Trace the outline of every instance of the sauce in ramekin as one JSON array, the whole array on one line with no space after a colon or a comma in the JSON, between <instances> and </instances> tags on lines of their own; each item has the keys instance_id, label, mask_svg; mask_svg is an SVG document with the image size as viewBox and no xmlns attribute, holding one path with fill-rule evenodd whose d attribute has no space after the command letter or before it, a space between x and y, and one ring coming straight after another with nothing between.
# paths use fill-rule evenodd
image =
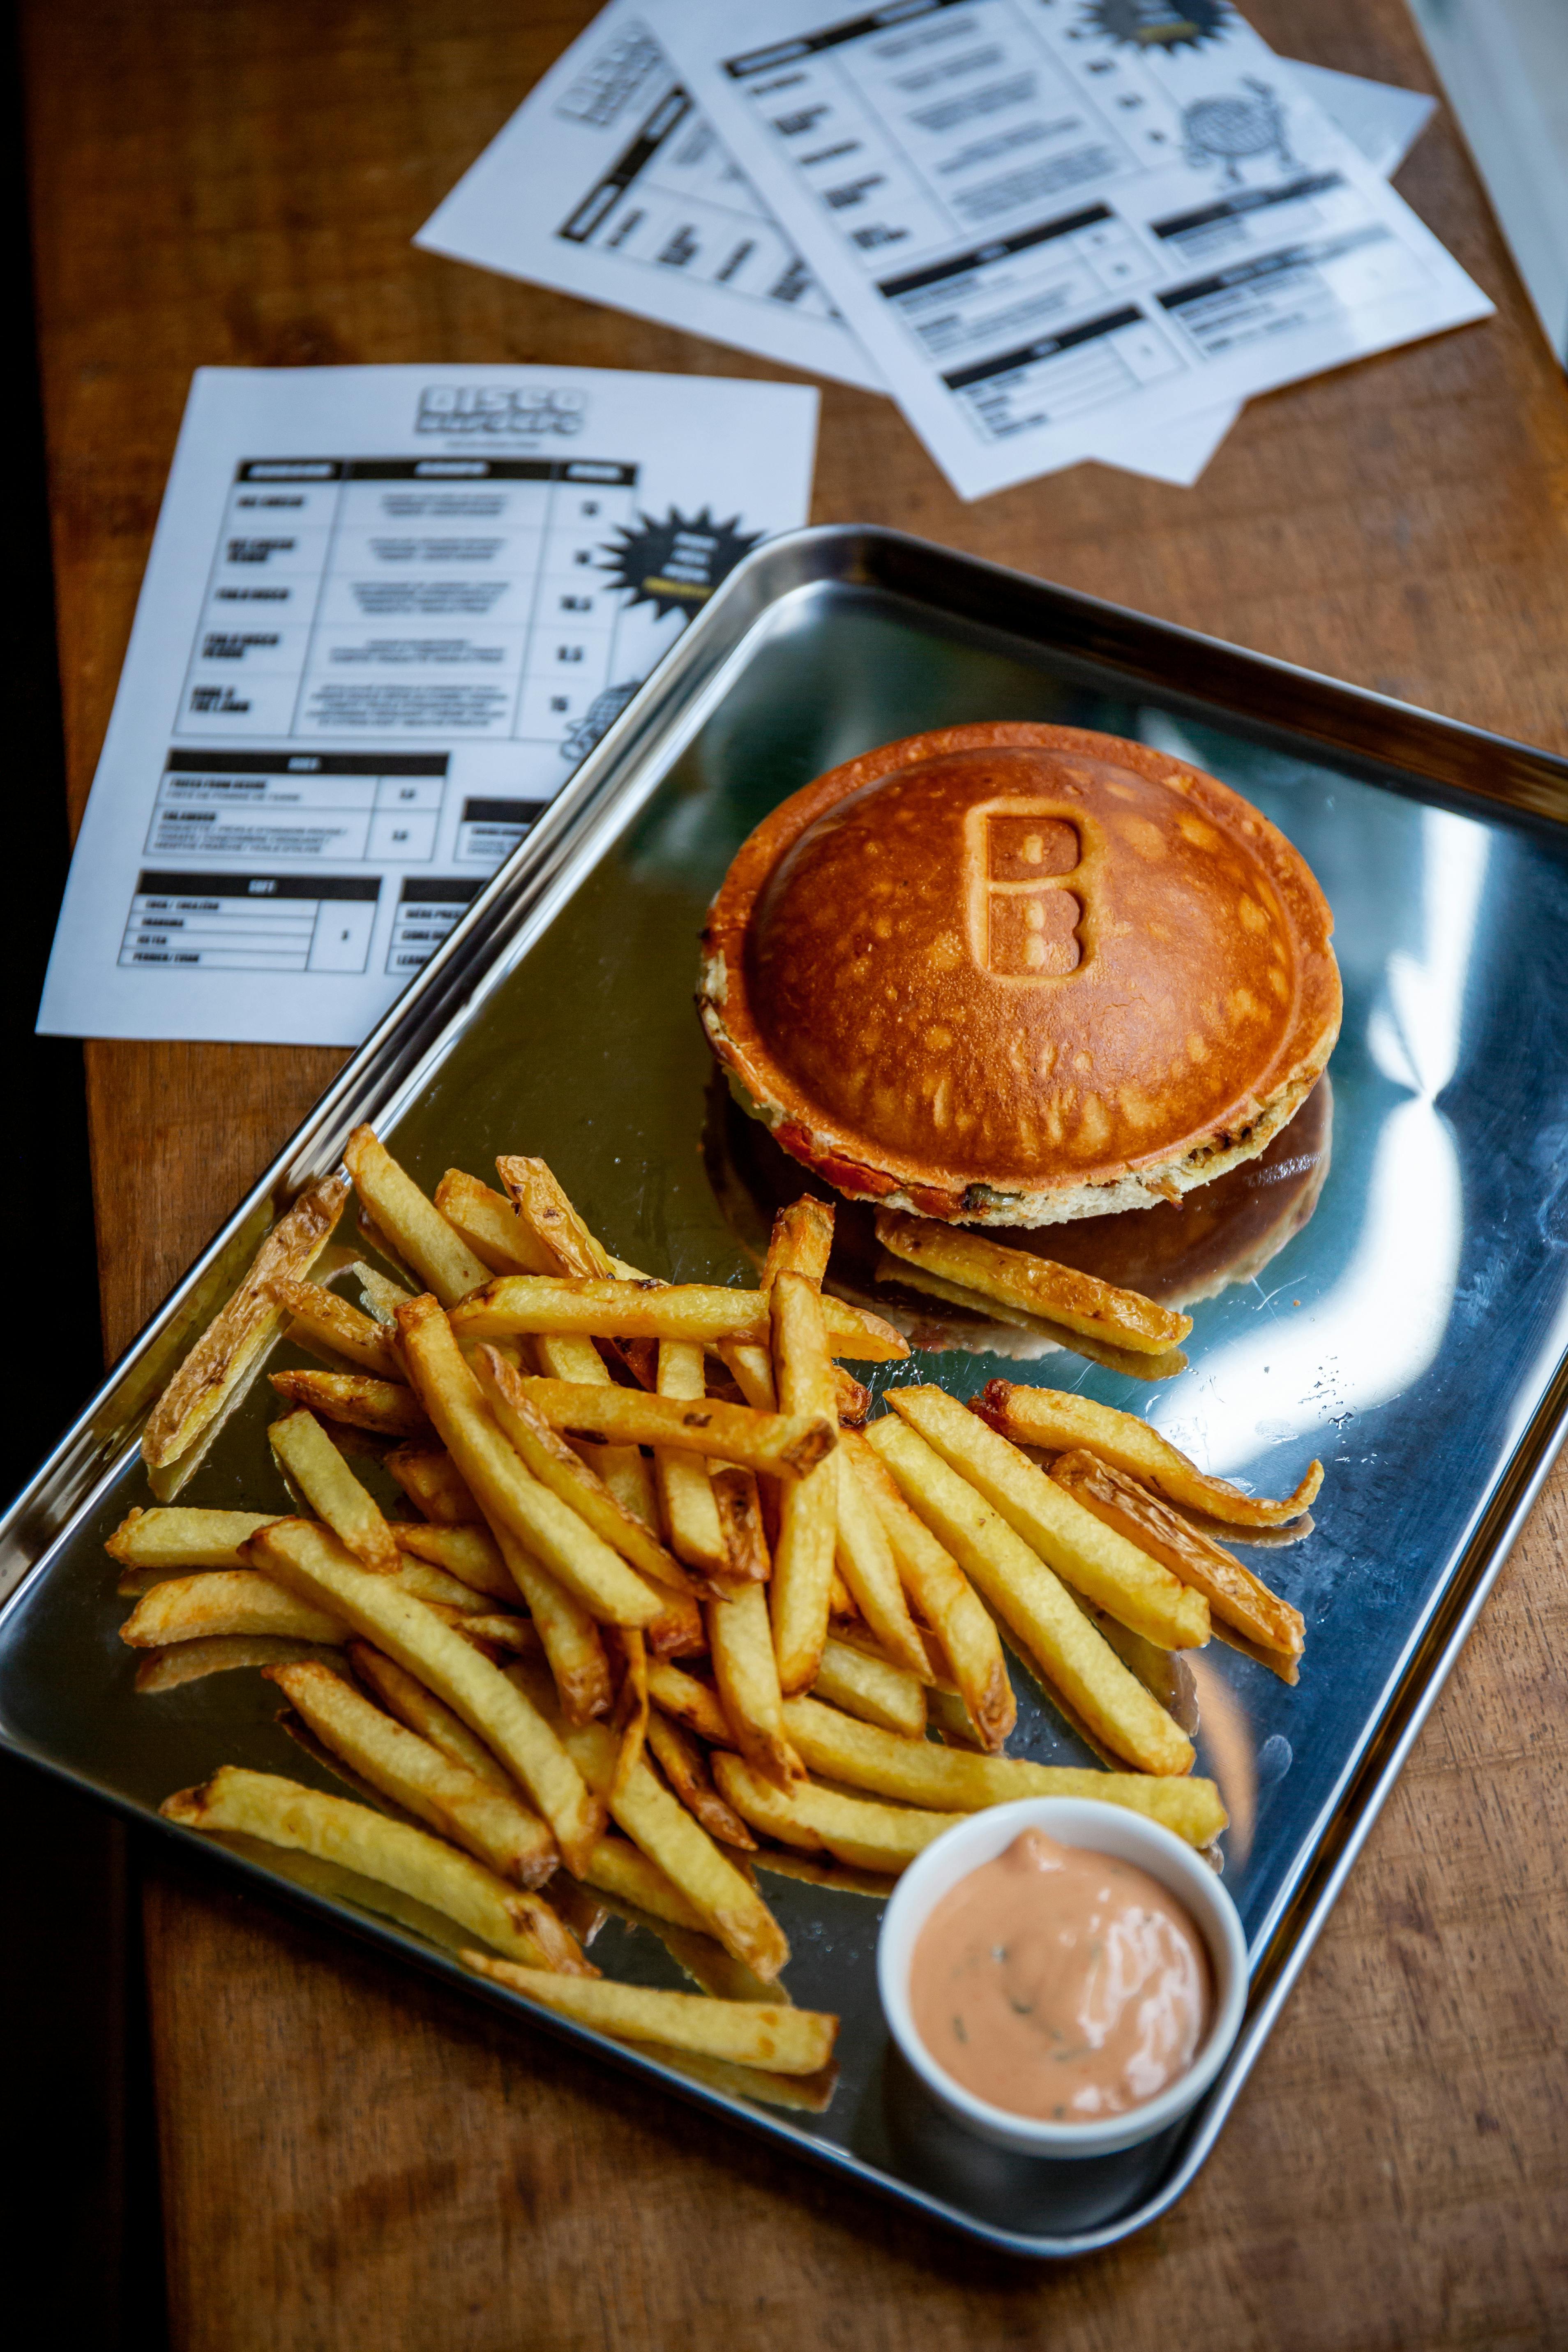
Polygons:
<instances>
[{"instance_id":1,"label":"sauce in ramekin","mask_svg":"<svg viewBox=\"0 0 1568 2352\"><path fill-rule=\"evenodd\" d=\"M1131 1864L1029 1829L995 1859L967 1874L937 1904L916 1941L909 1994L917 2032L932 2056L966 2091L999 2107L1045 2120L1089 2122L1149 2102L1189 2070L1206 2033L1213 2008L1211 1969L1204 1940L1183 1906L1150 1874Z\"/></svg>"}]
</instances>

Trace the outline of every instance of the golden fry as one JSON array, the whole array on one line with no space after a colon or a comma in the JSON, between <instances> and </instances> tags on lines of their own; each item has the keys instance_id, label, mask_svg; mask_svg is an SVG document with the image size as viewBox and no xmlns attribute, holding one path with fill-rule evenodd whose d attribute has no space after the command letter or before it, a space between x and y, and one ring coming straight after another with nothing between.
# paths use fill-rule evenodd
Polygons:
<instances>
[{"instance_id":1,"label":"golden fry","mask_svg":"<svg viewBox=\"0 0 1568 2352\"><path fill-rule=\"evenodd\" d=\"M628 1512L590 1467L531 1403L525 1384L515 1369L487 1345L476 1350L476 1368L480 1384L506 1436L533 1475L568 1503L593 1530L643 1574L678 1592L689 1595L691 1587L679 1563L637 1515Z\"/></svg>"},{"instance_id":2,"label":"golden fry","mask_svg":"<svg viewBox=\"0 0 1568 2352\"><path fill-rule=\"evenodd\" d=\"M837 1569L867 1626L889 1656L921 1684L933 1678L925 1647L911 1619L888 1535L854 1467L847 1450L841 1446L836 1456L837 1476L836 1560Z\"/></svg>"},{"instance_id":3,"label":"golden fry","mask_svg":"<svg viewBox=\"0 0 1568 2352\"><path fill-rule=\"evenodd\" d=\"M462 1341L505 1336L560 1332L596 1338L681 1342L714 1349L722 1344L765 1345L771 1334L769 1294L707 1285L519 1276L497 1277L453 1311L454 1328ZM906 1341L882 1318L835 1298L822 1301L827 1341L832 1352L868 1361L899 1361L910 1353Z\"/></svg>"},{"instance_id":4,"label":"golden fry","mask_svg":"<svg viewBox=\"0 0 1568 2352\"><path fill-rule=\"evenodd\" d=\"M705 1579L724 1575L728 1567L727 1547L705 1460L700 1454L667 1445L656 1448L654 1461L656 1483L668 1542L679 1558ZM702 1349L699 1346L661 1340L658 1352L658 1393L683 1404L702 1404L706 1393Z\"/></svg>"},{"instance_id":5,"label":"golden fry","mask_svg":"<svg viewBox=\"0 0 1568 2352\"><path fill-rule=\"evenodd\" d=\"M977 1754L924 1740L907 1740L805 1697L786 1702L785 1717L792 1738L813 1772L908 1803L950 1812L977 1811L1020 1797L1058 1795L1087 1797L1123 1805L1163 1822L1196 1847L1210 1845L1226 1824L1226 1811L1214 1781L1194 1777L1163 1777L1036 1764L1026 1759Z\"/></svg>"},{"instance_id":6,"label":"golden fry","mask_svg":"<svg viewBox=\"0 0 1568 2352\"><path fill-rule=\"evenodd\" d=\"M610 1279L616 1273L615 1262L589 1230L543 1159L504 1154L497 1158L496 1168L520 1221L550 1261L549 1270L567 1276Z\"/></svg>"},{"instance_id":7,"label":"golden fry","mask_svg":"<svg viewBox=\"0 0 1568 2352\"><path fill-rule=\"evenodd\" d=\"M727 1578L765 1582L772 1570L757 1479L753 1472L733 1464L717 1464L710 1470L710 1484L725 1545Z\"/></svg>"},{"instance_id":8,"label":"golden fry","mask_svg":"<svg viewBox=\"0 0 1568 2352\"><path fill-rule=\"evenodd\" d=\"M831 1451L837 1440L837 1424L822 1414L770 1415L712 1398L686 1401L610 1385L599 1387L541 1379L522 1381L529 1402L559 1431L617 1444L662 1445L741 1464L763 1474L785 1477L806 1471Z\"/></svg>"},{"instance_id":9,"label":"golden fry","mask_svg":"<svg viewBox=\"0 0 1568 2352\"><path fill-rule=\"evenodd\" d=\"M347 1647L348 1659L361 1683L374 1694L392 1715L448 1759L463 1767L490 1788L515 1796L518 1782L483 1740L426 1688L426 1685L365 1641L351 1640Z\"/></svg>"},{"instance_id":10,"label":"golden fry","mask_svg":"<svg viewBox=\"0 0 1568 2352\"><path fill-rule=\"evenodd\" d=\"M924 1682L887 1658L872 1655L847 1642L829 1637L825 1647L812 1695L865 1719L914 1739L925 1736L927 1704Z\"/></svg>"},{"instance_id":11,"label":"golden fry","mask_svg":"<svg viewBox=\"0 0 1568 2352\"><path fill-rule=\"evenodd\" d=\"M391 1437L430 1436L430 1423L411 1388L363 1373L337 1373L311 1370L289 1370L269 1374L270 1385L289 1402L331 1419Z\"/></svg>"},{"instance_id":12,"label":"golden fry","mask_svg":"<svg viewBox=\"0 0 1568 2352\"><path fill-rule=\"evenodd\" d=\"M390 1523L400 1553L429 1562L468 1587L472 1591L508 1605L515 1604L518 1589L489 1531L482 1523L472 1525L431 1524L399 1521Z\"/></svg>"},{"instance_id":13,"label":"golden fry","mask_svg":"<svg viewBox=\"0 0 1568 2352\"><path fill-rule=\"evenodd\" d=\"M887 1534L903 1585L926 1623L932 1627L949 1672L988 1748L999 1750L1016 1725L1016 1705L995 1624L955 1561L905 1501L898 1485L862 1433L849 1433L844 1438L845 1450L874 1505Z\"/></svg>"},{"instance_id":14,"label":"golden fry","mask_svg":"<svg viewBox=\"0 0 1568 2352\"><path fill-rule=\"evenodd\" d=\"M412 1444L395 1448L384 1456L384 1465L427 1520L443 1525L474 1525L482 1517L475 1497L444 1447Z\"/></svg>"},{"instance_id":15,"label":"golden fry","mask_svg":"<svg viewBox=\"0 0 1568 2352\"><path fill-rule=\"evenodd\" d=\"M307 1501L363 1565L379 1573L395 1573L400 1566L400 1554L391 1528L371 1495L357 1480L343 1457L312 1413L300 1409L272 1424L268 1434L274 1457Z\"/></svg>"},{"instance_id":16,"label":"golden fry","mask_svg":"<svg viewBox=\"0 0 1568 2352\"><path fill-rule=\"evenodd\" d=\"M224 1635L271 1635L329 1644L342 1643L348 1634L345 1622L321 1607L307 1603L254 1568L206 1572L163 1580L144 1596L120 1630L120 1639L132 1648L152 1649L184 1641Z\"/></svg>"},{"instance_id":17,"label":"golden fry","mask_svg":"<svg viewBox=\"0 0 1568 2352\"><path fill-rule=\"evenodd\" d=\"M523 1465L503 1433L457 1345L447 1318L432 1297L398 1308L398 1321L412 1381L493 1532L509 1532L600 1622L644 1625L659 1613L660 1600L636 1572Z\"/></svg>"},{"instance_id":18,"label":"golden fry","mask_svg":"<svg viewBox=\"0 0 1568 2352\"><path fill-rule=\"evenodd\" d=\"M756 1583L736 1583L707 1604L707 1620L715 1684L730 1729L721 1744L737 1746L764 1774L785 1784L804 1770L784 1733L781 1686L764 1588Z\"/></svg>"},{"instance_id":19,"label":"golden fry","mask_svg":"<svg viewBox=\"0 0 1568 2352\"><path fill-rule=\"evenodd\" d=\"M1209 1638L1208 1605L1202 1596L1122 1532L1101 1522L979 1417L938 1388L925 1386L897 1391L890 1400L900 1416L1004 1517L1026 1544L1075 1591L1145 1639L1168 1651L1202 1646Z\"/></svg>"},{"instance_id":20,"label":"golden fry","mask_svg":"<svg viewBox=\"0 0 1568 2352\"><path fill-rule=\"evenodd\" d=\"M981 1296L1047 1318L1073 1330L1139 1353L1160 1355L1177 1346L1192 1328L1192 1318L1162 1307L1136 1291L1122 1289L1047 1258L995 1242L979 1232L880 1208L875 1214L879 1244L894 1256L927 1269Z\"/></svg>"},{"instance_id":21,"label":"golden fry","mask_svg":"<svg viewBox=\"0 0 1568 2352\"><path fill-rule=\"evenodd\" d=\"M732 1745L736 1737L720 1698L710 1685L668 1663L652 1660L648 1669L649 1699L669 1716L693 1730L710 1744Z\"/></svg>"},{"instance_id":22,"label":"golden fry","mask_svg":"<svg viewBox=\"0 0 1568 2352\"><path fill-rule=\"evenodd\" d=\"M784 1843L811 1852L826 1851L850 1867L894 1875L953 1823L952 1811L899 1807L852 1797L801 1780L784 1792L738 1758L721 1753L714 1759L715 1779L731 1803L757 1829Z\"/></svg>"},{"instance_id":23,"label":"golden fry","mask_svg":"<svg viewBox=\"0 0 1568 2352\"><path fill-rule=\"evenodd\" d=\"M425 1832L345 1799L319 1792L278 1776L225 1766L205 1785L171 1795L159 1809L167 1819L205 1832L239 1832L314 1855L387 1885L453 1918L496 1949L531 1968L596 1973L543 1898L517 1890L475 1859Z\"/></svg>"},{"instance_id":24,"label":"golden fry","mask_svg":"<svg viewBox=\"0 0 1568 2352\"><path fill-rule=\"evenodd\" d=\"M1156 1487L1174 1502L1237 1528L1279 1527L1306 1512L1321 1488L1322 1465L1314 1460L1293 1495L1278 1501L1245 1495L1228 1481L1206 1475L1143 1420L1074 1393L1030 1388L994 1380L973 1407L991 1426L1016 1444L1056 1452L1084 1448L1127 1475Z\"/></svg>"},{"instance_id":25,"label":"golden fry","mask_svg":"<svg viewBox=\"0 0 1568 2352\"><path fill-rule=\"evenodd\" d=\"M1259 1646L1292 1660L1304 1649L1304 1622L1300 1612L1279 1597L1223 1546L1202 1534L1150 1490L1083 1449L1058 1457L1052 1465L1051 1479L1106 1527L1121 1534L1205 1596L1215 1616Z\"/></svg>"},{"instance_id":26,"label":"golden fry","mask_svg":"<svg viewBox=\"0 0 1568 2352\"><path fill-rule=\"evenodd\" d=\"M503 1674L423 1604L398 1591L393 1580L367 1575L327 1532L294 1519L263 1530L252 1542L268 1571L317 1607L331 1607L362 1636L424 1683L474 1730L512 1771L552 1830L569 1867L577 1870L603 1830L604 1808L589 1792L552 1728Z\"/></svg>"},{"instance_id":27,"label":"golden fry","mask_svg":"<svg viewBox=\"0 0 1568 2352\"><path fill-rule=\"evenodd\" d=\"M1194 1756L1191 1742L1117 1655L1048 1568L986 1500L904 1422L893 1416L872 1424L866 1434L910 1503L1035 1659L1048 1680L1107 1749L1145 1771L1173 1775L1190 1771Z\"/></svg>"},{"instance_id":28,"label":"golden fry","mask_svg":"<svg viewBox=\"0 0 1568 2352\"><path fill-rule=\"evenodd\" d=\"M436 1208L492 1274L552 1274L555 1270L553 1256L534 1237L506 1197L463 1171L452 1168L444 1174L434 1196Z\"/></svg>"},{"instance_id":29,"label":"golden fry","mask_svg":"<svg viewBox=\"0 0 1568 2352\"><path fill-rule=\"evenodd\" d=\"M597 1622L578 1597L555 1579L506 1528L497 1528L495 1536L503 1559L541 1639L563 1709L571 1723L585 1722L609 1712L615 1699L609 1664Z\"/></svg>"},{"instance_id":30,"label":"golden fry","mask_svg":"<svg viewBox=\"0 0 1568 2352\"><path fill-rule=\"evenodd\" d=\"M138 1696L163 1693L217 1673L316 1658L327 1662L342 1654L334 1646L306 1643L289 1637L216 1635L185 1641L140 1654L133 1686Z\"/></svg>"},{"instance_id":31,"label":"golden fry","mask_svg":"<svg viewBox=\"0 0 1568 2352\"><path fill-rule=\"evenodd\" d=\"M504 1793L368 1701L340 1673L319 1664L300 1663L264 1668L320 1740L377 1790L466 1849L502 1877L526 1888L539 1887L550 1877L560 1857L548 1826L512 1792Z\"/></svg>"},{"instance_id":32,"label":"golden fry","mask_svg":"<svg viewBox=\"0 0 1568 2352\"><path fill-rule=\"evenodd\" d=\"M322 1251L343 1208L348 1186L332 1176L307 1190L265 1238L247 1275L224 1308L202 1334L162 1392L149 1418L141 1442L143 1457L153 1471L173 1471L206 1433L277 1335L281 1313L269 1286L280 1276L302 1277Z\"/></svg>"},{"instance_id":33,"label":"golden fry","mask_svg":"<svg viewBox=\"0 0 1568 2352\"><path fill-rule=\"evenodd\" d=\"M724 1845L754 1851L756 1842L742 1819L718 1792L700 1748L681 1725L655 1708L647 1717L647 1742L675 1793L710 1835Z\"/></svg>"},{"instance_id":34,"label":"golden fry","mask_svg":"<svg viewBox=\"0 0 1568 2352\"><path fill-rule=\"evenodd\" d=\"M362 1125L352 1133L343 1155L363 1207L393 1244L396 1256L422 1279L445 1307L452 1307L488 1279L489 1270L367 1127Z\"/></svg>"},{"instance_id":35,"label":"golden fry","mask_svg":"<svg viewBox=\"0 0 1568 2352\"><path fill-rule=\"evenodd\" d=\"M247 1564L243 1549L249 1537L279 1515L275 1513L249 1513L173 1506L147 1509L133 1507L104 1545L110 1556L127 1569L168 1571L242 1568Z\"/></svg>"},{"instance_id":36,"label":"golden fry","mask_svg":"<svg viewBox=\"0 0 1568 2352\"><path fill-rule=\"evenodd\" d=\"M790 2076L813 2074L829 2063L839 2021L832 2015L773 2004L733 2001L709 1996L630 1986L603 1979L572 1979L465 1952L461 1958L470 1969L542 2005L596 2030L629 2041L666 2045Z\"/></svg>"},{"instance_id":37,"label":"golden fry","mask_svg":"<svg viewBox=\"0 0 1568 2352\"><path fill-rule=\"evenodd\" d=\"M664 1872L626 1838L606 1834L594 1849L583 1872L583 1883L673 1927L707 1936L705 1920Z\"/></svg>"},{"instance_id":38,"label":"golden fry","mask_svg":"<svg viewBox=\"0 0 1568 2352\"><path fill-rule=\"evenodd\" d=\"M405 1378L395 1329L357 1308L321 1285L281 1276L269 1285L271 1296L293 1318L285 1337L304 1344L325 1348L331 1354L373 1375L400 1382Z\"/></svg>"},{"instance_id":39,"label":"golden fry","mask_svg":"<svg viewBox=\"0 0 1568 2352\"><path fill-rule=\"evenodd\" d=\"M830 1457L780 1489L778 1530L770 1590L770 1612L781 1687L786 1693L808 1687L815 1678L828 1624L837 1528L837 1464ZM837 1422L821 1297L805 1275L782 1267L770 1292L775 1387L784 1413Z\"/></svg>"}]
</instances>

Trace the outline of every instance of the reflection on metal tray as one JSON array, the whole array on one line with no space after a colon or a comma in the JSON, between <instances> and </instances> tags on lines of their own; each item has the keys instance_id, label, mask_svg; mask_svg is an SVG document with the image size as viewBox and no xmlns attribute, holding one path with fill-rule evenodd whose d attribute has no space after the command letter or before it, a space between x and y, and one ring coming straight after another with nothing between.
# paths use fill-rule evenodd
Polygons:
<instances>
[{"instance_id":1,"label":"reflection on metal tray","mask_svg":"<svg viewBox=\"0 0 1568 2352\"><path fill-rule=\"evenodd\" d=\"M1328 1472L1310 1540L1270 1553L1268 1572L1308 1619L1308 1650L1297 1688L1220 1643L1189 1659L1202 1769L1220 1779L1232 1818L1224 1864L1253 1952L1252 2008L1229 2068L1195 2116L1159 2143L1093 2163L1043 2165L989 2149L939 2121L889 2051L875 1996L875 1896L782 1874L764 1881L795 1952L786 1979L796 2000L842 2013L841 2081L826 2108L768 2106L558 2021L542 2024L997 2246L1045 2256L1110 2243L1171 2205L1206 2155L1552 1457L1568 1397L1568 764L892 534L843 530L800 533L758 551L732 577L318 1109L0 1527L0 1728L9 1746L139 1815L226 1760L322 1779L273 1721L275 1694L252 1669L136 1696L102 1537L148 1489L130 1441L151 1394L288 1197L334 1163L352 1123L372 1119L427 1187L453 1162L483 1173L498 1148L544 1153L614 1248L675 1278L741 1279L778 1172L717 1102L690 997L701 912L739 841L767 809L812 775L889 738L969 719L1047 719L1139 738L1213 770L1262 806L1307 855L1336 911L1347 1016L1332 1067L1332 1162L1326 1174L1328 1093L1290 1129L1260 1202L1257 1181L1168 1235L1146 1212L1130 1245L1167 1251L1163 1286L1195 1314L1187 1369L1151 1388L1074 1354L1052 1354L1044 1378L1143 1410L1211 1468L1282 1492L1318 1453ZM372 1912L363 1889L242 1854L222 1857L436 1970L457 1974L438 1936ZM272 1495L264 1383L230 1416L185 1496L231 1507ZM912 1367L964 1396L1016 1365L973 1329L958 1346L943 1343ZM611 1974L682 1983L674 1954L640 1926L616 1923L595 1948ZM1067 1759L1083 1754L1034 1686L1022 1687L1015 1753Z\"/></svg>"}]
</instances>

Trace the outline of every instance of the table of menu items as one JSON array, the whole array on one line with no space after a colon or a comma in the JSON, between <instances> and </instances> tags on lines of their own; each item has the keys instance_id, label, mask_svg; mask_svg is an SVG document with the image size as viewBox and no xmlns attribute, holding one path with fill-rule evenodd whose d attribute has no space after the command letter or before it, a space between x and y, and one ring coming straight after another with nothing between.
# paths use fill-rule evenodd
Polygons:
<instances>
[{"instance_id":1,"label":"table of menu items","mask_svg":"<svg viewBox=\"0 0 1568 2352\"><path fill-rule=\"evenodd\" d=\"M296 1914L158 1852L146 1859L144 1925L172 2341L183 2352L321 2352L421 2343L469 2352L838 2347L952 2352L994 2344L1162 2352L1186 2312L1222 2352L1363 2352L1367 2346L1560 2345L1568 2318L1561 1988L1568 1970L1568 1894L1551 1826L1568 1802L1568 1474L1559 1471L1492 1596L1211 2160L1173 2213L1108 2255L1038 2271L998 2260L483 2010ZM81 811L108 718L144 551L195 364L452 356L763 374L779 371L677 331L410 249L407 240L591 12L586 0L521 11L499 0L372 0L352 12L296 1L36 4L28 16L35 215L73 814ZM834 385L825 393L815 520L888 523L1526 739L1568 751L1562 662L1568 609L1560 485L1568 478L1568 398L1450 123L1439 114L1399 179L1403 192L1500 305L1497 320L1253 403L1194 492L1084 467L968 506L951 495L889 402ZM107 1344L115 1351L138 1329L342 1064L337 1050L95 1041L86 1048ZM1432 86L1403 0L1252 0L1248 12L1275 47L1405 85Z\"/></svg>"},{"instance_id":2,"label":"table of menu items","mask_svg":"<svg viewBox=\"0 0 1568 2352\"><path fill-rule=\"evenodd\" d=\"M429 957L489 874L518 844L560 783L578 736L590 742L616 696L619 604L602 566L605 535L633 517L637 467L589 458L250 458L237 467L212 555L208 583L121 950L121 963L264 971L365 971L382 882L355 866L401 867L385 970L408 977ZM416 727L458 740L517 745L520 792L479 797L454 785L449 753L318 749L323 742Z\"/></svg>"}]
</instances>

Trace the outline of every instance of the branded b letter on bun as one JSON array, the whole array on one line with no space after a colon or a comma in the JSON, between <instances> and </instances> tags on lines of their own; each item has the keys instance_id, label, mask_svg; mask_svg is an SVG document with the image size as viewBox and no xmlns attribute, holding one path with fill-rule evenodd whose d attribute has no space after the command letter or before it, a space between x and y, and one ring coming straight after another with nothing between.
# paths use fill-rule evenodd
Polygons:
<instances>
[{"instance_id":1,"label":"branded b letter on bun","mask_svg":"<svg viewBox=\"0 0 1568 2352\"><path fill-rule=\"evenodd\" d=\"M698 1002L705 1030L738 1095L792 1155L843 1192L955 1223L1038 1226L1174 1199L1262 1151L1306 1098L1337 1040L1342 1001L1326 899L1300 855L1257 809L1215 778L1144 746L1093 731L1000 722L945 730L885 746L822 776L776 808L742 845L710 910Z\"/></svg>"}]
</instances>

